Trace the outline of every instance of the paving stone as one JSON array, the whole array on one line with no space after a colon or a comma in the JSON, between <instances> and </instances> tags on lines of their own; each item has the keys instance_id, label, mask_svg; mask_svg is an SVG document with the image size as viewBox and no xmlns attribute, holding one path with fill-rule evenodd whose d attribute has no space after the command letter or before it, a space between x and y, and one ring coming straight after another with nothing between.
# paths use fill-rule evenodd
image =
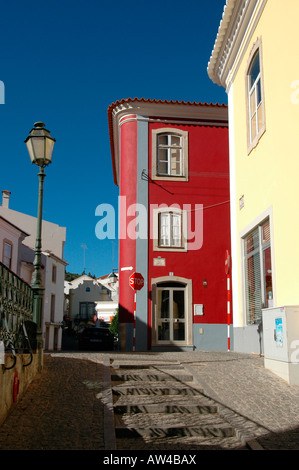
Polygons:
<instances>
[{"instance_id":1,"label":"paving stone","mask_svg":"<svg viewBox=\"0 0 299 470\"><path fill-rule=\"evenodd\" d=\"M193 377L193 381L180 385L180 404L184 407L191 397L200 403L199 393L203 394L207 403L216 404L219 414L238 434L233 437L214 437L213 444L210 436L201 436L200 449L237 449L241 439L247 442L246 448L273 450L299 449L299 387L290 385L264 367L262 356L218 351L163 352L109 353L63 351L45 355L45 369L35 379L13 407L11 413L0 427L0 450L57 450L115 450L115 435L111 419L113 413L111 385L105 376L110 364L126 362L123 369L126 374L130 369L134 374L142 363L144 371L155 364L155 375L160 364L160 373L183 373ZM169 381L165 381L153 391L143 382L134 381L130 388L120 381L115 390L119 406L125 406L138 397L138 406L160 405L168 392ZM150 437L121 440L132 450L152 449L157 450L198 450L198 436L168 436L157 436L153 447ZM172 380L172 393L175 388Z\"/></svg>"}]
</instances>

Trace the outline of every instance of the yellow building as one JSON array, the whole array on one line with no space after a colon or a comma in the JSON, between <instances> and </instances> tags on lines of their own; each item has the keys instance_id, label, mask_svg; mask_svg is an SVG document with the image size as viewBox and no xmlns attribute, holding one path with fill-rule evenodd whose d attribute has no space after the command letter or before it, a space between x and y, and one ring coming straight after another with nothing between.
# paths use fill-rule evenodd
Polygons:
<instances>
[{"instance_id":1,"label":"yellow building","mask_svg":"<svg viewBox=\"0 0 299 470\"><path fill-rule=\"evenodd\" d=\"M299 83L299 49L298 34L299 0L227 0L208 67L208 74L212 81L226 89L228 97L230 151L232 259L231 271L233 291L232 301L234 320L234 350L246 352L261 352L261 330L262 308L299 305Z\"/></svg>"}]
</instances>

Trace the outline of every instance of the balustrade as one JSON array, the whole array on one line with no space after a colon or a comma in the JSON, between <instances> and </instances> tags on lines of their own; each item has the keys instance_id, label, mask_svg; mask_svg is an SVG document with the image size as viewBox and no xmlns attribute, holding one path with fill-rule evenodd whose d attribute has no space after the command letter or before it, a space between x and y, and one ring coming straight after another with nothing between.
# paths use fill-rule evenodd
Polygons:
<instances>
[{"instance_id":1,"label":"balustrade","mask_svg":"<svg viewBox=\"0 0 299 470\"><path fill-rule=\"evenodd\" d=\"M36 326L33 322L33 304L34 292L30 285L23 280L0 262L0 339L4 344L5 351L10 352L13 356L13 364L9 368L14 367L16 360L16 353L21 352L31 354L30 362L23 365L29 365L32 360L32 351L35 347L36 335Z\"/></svg>"}]
</instances>

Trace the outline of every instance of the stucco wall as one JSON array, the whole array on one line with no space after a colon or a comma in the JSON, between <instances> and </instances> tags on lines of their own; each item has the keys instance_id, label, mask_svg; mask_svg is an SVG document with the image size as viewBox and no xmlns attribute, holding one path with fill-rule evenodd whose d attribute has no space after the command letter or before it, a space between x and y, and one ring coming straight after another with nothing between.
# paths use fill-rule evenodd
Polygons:
<instances>
[{"instance_id":1,"label":"stucco wall","mask_svg":"<svg viewBox=\"0 0 299 470\"><path fill-rule=\"evenodd\" d=\"M29 385L36 377L38 373L38 355L34 353L32 363L28 366L24 368L24 364L28 363L29 355L17 355L17 361L15 367L10 370L5 370L3 365L0 365L0 424L4 421L14 405L13 398L13 388L15 373L17 373L19 382L19 392L17 396L17 401L23 395ZM10 359L6 357L6 366L10 365Z\"/></svg>"},{"instance_id":2,"label":"stucco wall","mask_svg":"<svg viewBox=\"0 0 299 470\"><path fill-rule=\"evenodd\" d=\"M291 216L297 213L297 203L299 196L298 178L299 166L298 154L299 94L299 68L295 58L298 57L297 20L299 13L299 3L295 0L286 1L282 9L279 0L268 1L255 27L247 30L252 34L246 48L242 50L243 58L239 64L238 70L232 70L231 77L235 74L230 91L230 101L229 112L233 119L230 122L232 143L235 162L234 199L232 203L232 209L235 213L236 224L232 232L233 242L238 248L237 257L234 261L239 270L235 278L234 289L237 296L238 308L233 309L237 326L244 326L242 256L240 248L240 234L266 211L271 212L270 220L272 233L271 247L272 255L274 305L291 305L299 303L298 278L299 250L298 244L299 218ZM249 55L257 39L261 40L266 129L255 148L249 154L247 150L246 97L245 76ZM244 195L244 208L239 210L239 198Z\"/></svg>"}]
</instances>

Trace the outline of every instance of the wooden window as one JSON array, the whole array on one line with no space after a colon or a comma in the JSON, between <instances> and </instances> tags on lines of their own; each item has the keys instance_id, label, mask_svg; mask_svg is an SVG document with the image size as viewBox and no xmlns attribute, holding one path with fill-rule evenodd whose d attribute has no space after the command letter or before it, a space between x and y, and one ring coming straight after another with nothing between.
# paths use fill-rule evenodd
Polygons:
<instances>
[{"instance_id":1,"label":"wooden window","mask_svg":"<svg viewBox=\"0 0 299 470\"><path fill-rule=\"evenodd\" d=\"M4 241L3 246L3 264L10 269L11 269L12 265L12 243L8 241Z\"/></svg>"},{"instance_id":2,"label":"wooden window","mask_svg":"<svg viewBox=\"0 0 299 470\"><path fill-rule=\"evenodd\" d=\"M57 271L57 267L56 265L52 265L52 282L55 283L56 283Z\"/></svg>"},{"instance_id":3,"label":"wooden window","mask_svg":"<svg viewBox=\"0 0 299 470\"><path fill-rule=\"evenodd\" d=\"M187 251L187 242L188 238L187 234L188 226L187 212L178 208L170 206L171 207L166 207L154 209L152 215L153 219L153 247L154 251Z\"/></svg>"},{"instance_id":4,"label":"wooden window","mask_svg":"<svg viewBox=\"0 0 299 470\"><path fill-rule=\"evenodd\" d=\"M157 174L160 176L164 175L169 176L183 176L183 147L182 140L181 136L174 134L162 134L158 136L158 140L157 144L158 148L157 155Z\"/></svg>"},{"instance_id":5,"label":"wooden window","mask_svg":"<svg viewBox=\"0 0 299 470\"><path fill-rule=\"evenodd\" d=\"M182 215L170 212L163 212L159 214L159 246L163 247L182 248Z\"/></svg>"},{"instance_id":6,"label":"wooden window","mask_svg":"<svg viewBox=\"0 0 299 470\"><path fill-rule=\"evenodd\" d=\"M247 109L248 153L256 146L260 138L265 131L265 106L263 80L261 40L258 40L254 45L250 55L246 72L246 85Z\"/></svg>"},{"instance_id":7,"label":"wooden window","mask_svg":"<svg viewBox=\"0 0 299 470\"><path fill-rule=\"evenodd\" d=\"M187 181L188 179L188 132L179 129L171 128L153 129L152 136L152 179Z\"/></svg>"}]
</instances>

